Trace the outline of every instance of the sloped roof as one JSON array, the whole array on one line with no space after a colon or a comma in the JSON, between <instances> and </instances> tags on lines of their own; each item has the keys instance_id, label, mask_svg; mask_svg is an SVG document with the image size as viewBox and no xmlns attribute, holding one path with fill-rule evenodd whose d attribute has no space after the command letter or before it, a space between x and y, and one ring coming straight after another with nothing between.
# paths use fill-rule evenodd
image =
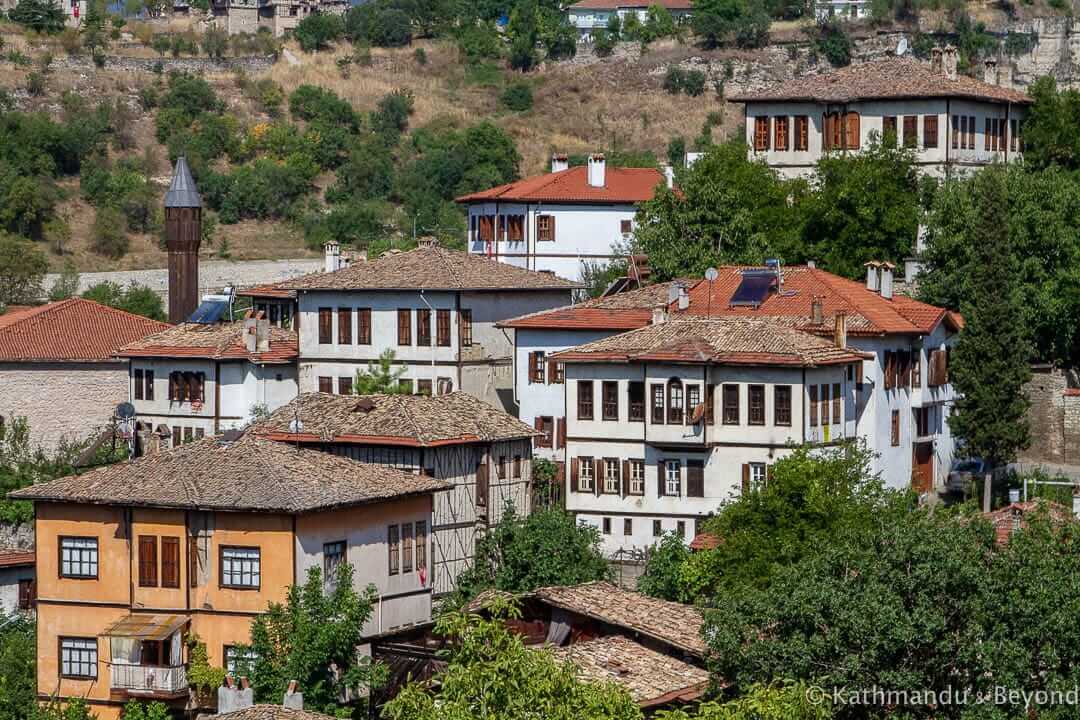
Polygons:
<instances>
[{"instance_id":1,"label":"sloped roof","mask_svg":"<svg viewBox=\"0 0 1080 720\"><path fill-rule=\"evenodd\" d=\"M327 442L424 447L533 437L537 431L516 418L463 391L443 395L372 395L364 396L306 393L274 412L270 417L253 428L252 432L278 440L297 442ZM290 425L296 417L298 408L302 427L299 435L290 432Z\"/></svg>"},{"instance_id":2,"label":"sloped roof","mask_svg":"<svg viewBox=\"0 0 1080 720\"><path fill-rule=\"evenodd\" d=\"M118 349L150 334L169 328L168 324L113 308L83 298L73 298L32 308L27 308L0 315L0 362L92 362L112 359Z\"/></svg>"},{"instance_id":3,"label":"sloped roof","mask_svg":"<svg viewBox=\"0 0 1080 720\"><path fill-rule=\"evenodd\" d=\"M435 244L425 244L406 252L390 251L373 260L360 260L347 267L328 273L316 273L277 284L278 288L288 290L550 290L569 290L583 286L548 273L527 270L462 251L448 249Z\"/></svg>"},{"instance_id":4,"label":"sloped roof","mask_svg":"<svg viewBox=\"0 0 1080 720\"><path fill-rule=\"evenodd\" d=\"M932 98L956 98L1013 103L1027 105L1033 100L1024 92L986 83L961 74L951 81L943 74L932 69L930 64L910 57L892 57L885 59L855 64L815 75L804 75L760 90L738 93L728 97L731 102L804 101L823 103L842 103L862 100Z\"/></svg>"},{"instance_id":5,"label":"sloped roof","mask_svg":"<svg viewBox=\"0 0 1080 720\"><path fill-rule=\"evenodd\" d=\"M84 473L34 485L8 494L14 499L109 505L288 513L297 513L365 504L448 489L449 485L433 478L378 465L363 463L325 452L272 441L248 433L229 443L222 436L200 440L128 462L114 464Z\"/></svg>"},{"instance_id":6,"label":"sloped roof","mask_svg":"<svg viewBox=\"0 0 1080 720\"><path fill-rule=\"evenodd\" d=\"M587 178L587 166L577 166L565 170L527 178L456 198L456 202L463 203L486 201L592 203L599 204L630 204L643 202L652 199L657 185L667 182L662 172L654 168L622 168L609 166L605 168L605 185L601 187L589 186Z\"/></svg>"},{"instance_id":7,"label":"sloped roof","mask_svg":"<svg viewBox=\"0 0 1080 720\"><path fill-rule=\"evenodd\" d=\"M693 6L692 0L583 0L570 6L570 10L615 10L621 8L647 8L652 5L658 5L670 10L690 10Z\"/></svg>"},{"instance_id":8,"label":"sloped roof","mask_svg":"<svg viewBox=\"0 0 1080 720\"><path fill-rule=\"evenodd\" d=\"M10 568L28 566L33 566L35 563L35 550L24 550L0 548L0 568Z\"/></svg>"},{"instance_id":9,"label":"sloped roof","mask_svg":"<svg viewBox=\"0 0 1080 720\"><path fill-rule=\"evenodd\" d=\"M246 708L226 713L206 715L200 716L205 720L335 720L330 716L319 713L303 710L297 710L274 704L255 704Z\"/></svg>"},{"instance_id":10,"label":"sloped roof","mask_svg":"<svg viewBox=\"0 0 1080 720\"><path fill-rule=\"evenodd\" d=\"M650 285L637 289L599 298L594 298L574 305L532 313L498 323L498 327L548 329L623 330L635 329L651 323L653 308L667 306L669 289L675 284L675 281Z\"/></svg>"},{"instance_id":11,"label":"sloped roof","mask_svg":"<svg viewBox=\"0 0 1080 720\"><path fill-rule=\"evenodd\" d=\"M270 343L268 352L249 352L245 344L245 325L243 321L217 324L182 323L146 337L119 350L116 355L124 357L191 358L222 360L248 360L255 363L276 364L291 363L298 355L298 338L296 332L270 325Z\"/></svg>"},{"instance_id":12,"label":"sloped roof","mask_svg":"<svg viewBox=\"0 0 1080 720\"><path fill-rule=\"evenodd\" d=\"M181 155L177 160L170 186L165 196L164 204L166 208L202 208L202 201L191 173L185 157Z\"/></svg>"},{"instance_id":13,"label":"sloped roof","mask_svg":"<svg viewBox=\"0 0 1080 720\"><path fill-rule=\"evenodd\" d=\"M866 288L864 283L850 280L819 269L805 266L789 266L782 269L783 286L780 294L775 285L759 307L733 306L731 302L746 270L762 270L758 268L727 266L719 269L718 278L711 284L705 281L698 281L689 291L690 304L687 310L673 312L678 317L729 316L785 319L796 327L819 334L832 334L837 311L846 311L848 335L929 334L944 320L956 329L962 326L962 318L956 313L899 294L888 299ZM812 303L815 298L821 299L824 322L816 326L810 323Z\"/></svg>"},{"instance_id":14,"label":"sloped roof","mask_svg":"<svg viewBox=\"0 0 1080 720\"><path fill-rule=\"evenodd\" d=\"M296 291L287 289L280 287L278 283L272 283L253 286L248 288L236 291L237 296L242 296L262 298L287 299L294 299L296 296Z\"/></svg>"},{"instance_id":15,"label":"sloped roof","mask_svg":"<svg viewBox=\"0 0 1080 720\"><path fill-rule=\"evenodd\" d=\"M1045 512L1049 521L1056 525L1064 524L1072 520L1072 515L1068 508L1058 503L1041 499L1037 499L1028 501L1013 503L982 515L993 525L995 533L995 542L999 545L1006 544L1013 533L1018 529L1027 527L1027 516L1041 512Z\"/></svg>"},{"instance_id":16,"label":"sloped roof","mask_svg":"<svg viewBox=\"0 0 1080 720\"><path fill-rule=\"evenodd\" d=\"M674 702L686 702L700 697L710 681L706 670L643 646L621 635L610 635L551 649L552 653L559 659L575 666L584 680L595 682L613 682L625 688L639 706L648 707Z\"/></svg>"},{"instance_id":17,"label":"sloped roof","mask_svg":"<svg viewBox=\"0 0 1080 720\"><path fill-rule=\"evenodd\" d=\"M802 367L850 363L862 360L862 355L856 351L837 347L831 342L783 323L779 323L767 318L700 318L671 320L605 338L552 354L550 358L568 362L683 362L731 365L776 365Z\"/></svg>"}]
</instances>

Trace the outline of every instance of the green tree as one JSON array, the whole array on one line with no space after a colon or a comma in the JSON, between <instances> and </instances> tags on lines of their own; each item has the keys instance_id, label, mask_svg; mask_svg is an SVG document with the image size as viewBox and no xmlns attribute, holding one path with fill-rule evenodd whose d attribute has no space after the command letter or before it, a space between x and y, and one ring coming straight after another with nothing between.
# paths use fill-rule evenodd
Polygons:
<instances>
[{"instance_id":1,"label":"green tree","mask_svg":"<svg viewBox=\"0 0 1080 720\"><path fill-rule=\"evenodd\" d=\"M672 531L664 534L660 541L652 546L646 561L643 574L638 579L636 589L645 595L673 601L681 601L684 595L684 589L680 581L681 570L691 558L691 552L682 537Z\"/></svg>"},{"instance_id":2,"label":"green tree","mask_svg":"<svg viewBox=\"0 0 1080 720\"><path fill-rule=\"evenodd\" d=\"M835 67L843 67L850 64L853 47L853 41L850 35L844 27L841 21L833 20L832 21L820 23L812 35L815 49L820 53Z\"/></svg>"},{"instance_id":3,"label":"green tree","mask_svg":"<svg viewBox=\"0 0 1080 720\"><path fill-rule=\"evenodd\" d=\"M80 275L74 262L70 258L66 258L60 275L50 288L48 296L50 301L58 301L68 299L78 294L80 279Z\"/></svg>"},{"instance_id":4,"label":"green tree","mask_svg":"<svg viewBox=\"0 0 1080 720\"><path fill-rule=\"evenodd\" d=\"M35 622L30 615L7 616L0 610L0 720L29 720L37 703Z\"/></svg>"},{"instance_id":5,"label":"green tree","mask_svg":"<svg viewBox=\"0 0 1080 720\"><path fill-rule=\"evenodd\" d=\"M1010 461L1029 443L1028 404L1022 387L1030 378L1030 336L1020 311L1023 301L1017 279L1017 262L1010 246L1008 216L1008 196L1004 169L992 166L980 173L974 182L974 205L977 218L968 235L973 248L972 261L968 268L970 293L961 306L966 322L954 349L949 377L958 395L948 421L952 432L963 440L965 453L986 459L994 466Z\"/></svg>"},{"instance_id":6,"label":"green tree","mask_svg":"<svg viewBox=\"0 0 1080 720\"><path fill-rule=\"evenodd\" d=\"M426 684L411 683L383 708L383 717L389 720L477 720L483 718L510 720L541 718L548 720L642 720L641 712L624 688L614 683L594 684L580 681L571 665L557 660L549 651L527 648L521 637L507 629L503 619L520 617L516 607L496 604L491 609L494 619L486 620L478 616L455 612L445 613L436 622L435 633L449 639L451 648L446 668L436 678L437 693Z\"/></svg>"},{"instance_id":7,"label":"green tree","mask_svg":"<svg viewBox=\"0 0 1080 720\"><path fill-rule=\"evenodd\" d=\"M1024 153L1024 163L1035 168L1044 168L1055 165L1072 170L1080 168L1080 92L1073 89L1058 90L1054 76L1046 75L1037 79L1027 90L1033 101L1026 114L1023 123Z\"/></svg>"},{"instance_id":8,"label":"green tree","mask_svg":"<svg viewBox=\"0 0 1080 720\"><path fill-rule=\"evenodd\" d=\"M773 685L755 685L742 697L726 702L709 701L699 705L693 714L683 709L657 712L656 719L662 720L831 720L834 716L830 700L816 703L812 700L811 687L804 683L789 683Z\"/></svg>"},{"instance_id":9,"label":"green tree","mask_svg":"<svg viewBox=\"0 0 1080 720\"><path fill-rule=\"evenodd\" d=\"M757 0L696 0L692 20L692 27L706 47L715 48L731 40L741 47L756 47L762 44L767 35L769 20L767 13Z\"/></svg>"},{"instance_id":10,"label":"green tree","mask_svg":"<svg viewBox=\"0 0 1080 720\"><path fill-rule=\"evenodd\" d=\"M306 52L316 52L327 49L330 45L341 38L345 32L345 26L341 17L333 14L321 13L313 13L302 19L293 32L302 50Z\"/></svg>"},{"instance_id":11,"label":"green tree","mask_svg":"<svg viewBox=\"0 0 1080 720\"><path fill-rule=\"evenodd\" d=\"M342 562L331 587L326 586L319 567L310 568L304 585L290 585L285 603L271 603L265 613L258 616L252 623L250 649L254 655L253 686L257 702L278 704L291 680L297 680L304 693L305 707L332 715L337 712L339 700L347 690L356 692L379 678L368 658L360 660L356 649L361 642L363 626L371 616L378 595L371 585L362 594L353 587L353 567Z\"/></svg>"},{"instance_id":12,"label":"green tree","mask_svg":"<svg viewBox=\"0 0 1080 720\"><path fill-rule=\"evenodd\" d=\"M33 243L0 231L0 308L13 304L29 304L37 302L44 294L42 282L48 269L48 264L45 254Z\"/></svg>"},{"instance_id":13,"label":"green tree","mask_svg":"<svg viewBox=\"0 0 1080 720\"><path fill-rule=\"evenodd\" d=\"M377 364L369 364L367 371L358 369L353 385L353 393L357 395L388 394L410 394L410 389L400 381L405 372L405 366L395 366L395 354L393 350L388 348L380 354Z\"/></svg>"},{"instance_id":14,"label":"green tree","mask_svg":"<svg viewBox=\"0 0 1080 720\"><path fill-rule=\"evenodd\" d=\"M63 30L65 22L65 13L61 5L51 0L20 0L9 13L9 17L12 21L37 32L53 34Z\"/></svg>"},{"instance_id":15,"label":"green tree","mask_svg":"<svg viewBox=\"0 0 1080 720\"><path fill-rule=\"evenodd\" d=\"M201 43L203 51L208 57L215 59L220 59L224 57L228 47L228 33L222 28L211 26L204 33Z\"/></svg>"},{"instance_id":16,"label":"green tree","mask_svg":"<svg viewBox=\"0 0 1080 720\"><path fill-rule=\"evenodd\" d=\"M90 287L82 294L83 298L128 312L161 321L165 320L164 304L160 296L148 287L133 283L125 288L112 281L102 281Z\"/></svg>"},{"instance_id":17,"label":"green tree","mask_svg":"<svg viewBox=\"0 0 1080 720\"><path fill-rule=\"evenodd\" d=\"M107 13L104 0L88 0L87 5L87 11L81 21L80 31L82 38L82 46L95 55L106 48L109 40L105 27Z\"/></svg>"},{"instance_id":18,"label":"green tree","mask_svg":"<svg viewBox=\"0 0 1080 720\"><path fill-rule=\"evenodd\" d=\"M164 704L156 701L147 703L136 700L129 700L123 707L122 716L123 720L170 720L170 715L168 707Z\"/></svg>"},{"instance_id":19,"label":"green tree","mask_svg":"<svg viewBox=\"0 0 1080 720\"><path fill-rule=\"evenodd\" d=\"M607 31L602 29L592 32L593 51L598 57L605 58L611 56L616 46L617 38Z\"/></svg>"}]
</instances>

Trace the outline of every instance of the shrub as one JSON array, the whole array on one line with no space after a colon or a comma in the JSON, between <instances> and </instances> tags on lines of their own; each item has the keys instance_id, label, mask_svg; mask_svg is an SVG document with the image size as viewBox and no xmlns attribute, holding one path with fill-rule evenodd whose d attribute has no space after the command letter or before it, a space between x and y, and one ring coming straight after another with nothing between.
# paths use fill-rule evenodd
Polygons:
<instances>
[{"instance_id":1,"label":"shrub","mask_svg":"<svg viewBox=\"0 0 1080 720\"><path fill-rule=\"evenodd\" d=\"M853 42L851 37L839 22L833 21L820 24L814 43L816 50L822 55L835 67L842 67L850 64Z\"/></svg>"},{"instance_id":2,"label":"shrub","mask_svg":"<svg viewBox=\"0 0 1080 720\"><path fill-rule=\"evenodd\" d=\"M535 43L531 37L524 35L515 38L511 44L509 61L512 68L525 72L534 69L538 62Z\"/></svg>"},{"instance_id":3,"label":"shrub","mask_svg":"<svg viewBox=\"0 0 1080 720\"><path fill-rule=\"evenodd\" d=\"M682 90L688 95L694 97L700 96L704 92L706 81L705 73L700 70L693 69L686 72L683 79Z\"/></svg>"},{"instance_id":4,"label":"shrub","mask_svg":"<svg viewBox=\"0 0 1080 720\"><path fill-rule=\"evenodd\" d=\"M289 97L289 107L292 117L309 121L320 121L327 124L340 126L356 129L359 125L359 117L348 102L340 98L331 91L312 85L305 84L298 87Z\"/></svg>"},{"instance_id":5,"label":"shrub","mask_svg":"<svg viewBox=\"0 0 1080 720\"><path fill-rule=\"evenodd\" d=\"M365 41L376 47L398 47L410 44L412 37L412 25L408 14L398 8L386 7L374 1L366 4L352 7L346 12L344 20L344 33L352 41Z\"/></svg>"},{"instance_id":6,"label":"shrub","mask_svg":"<svg viewBox=\"0 0 1080 720\"><path fill-rule=\"evenodd\" d=\"M608 32L603 30L599 30L593 33L593 49L595 54L599 57L608 57L613 53L616 42L615 36Z\"/></svg>"},{"instance_id":7,"label":"shrub","mask_svg":"<svg viewBox=\"0 0 1080 720\"><path fill-rule=\"evenodd\" d=\"M768 40L768 34L771 21L769 15L760 7L735 21L733 31L735 45L744 49L757 48L764 46Z\"/></svg>"},{"instance_id":8,"label":"shrub","mask_svg":"<svg viewBox=\"0 0 1080 720\"><path fill-rule=\"evenodd\" d=\"M533 93L531 85L527 82L519 81L509 84L502 94L500 100L503 105L510 110L517 112L522 112L530 110L533 105Z\"/></svg>"},{"instance_id":9,"label":"shrub","mask_svg":"<svg viewBox=\"0 0 1080 720\"><path fill-rule=\"evenodd\" d=\"M201 43L203 52L209 57L215 59L220 59L225 56L228 46L229 39L226 30L211 25L204 33Z\"/></svg>"},{"instance_id":10,"label":"shrub","mask_svg":"<svg viewBox=\"0 0 1080 720\"><path fill-rule=\"evenodd\" d=\"M92 231L92 248L97 253L113 259L117 259L124 256L129 248L129 240L126 230L126 221L120 210L112 207L103 207L96 210Z\"/></svg>"},{"instance_id":11,"label":"shrub","mask_svg":"<svg viewBox=\"0 0 1080 720\"><path fill-rule=\"evenodd\" d=\"M82 47L81 37L75 28L66 28L58 35L60 45L65 52L70 56L75 56L81 53Z\"/></svg>"},{"instance_id":12,"label":"shrub","mask_svg":"<svg viewBox=\"0 0 1080 720\"><path fill-rule=\"evenodd\" d=\"M459 52L467 61L474 62L485 60L499 59L502 52L502 41L494 26L488 22L483 24L470 24L459 30L457 34L456 42Z\"/></svg>"},{"instance_id":13,"label":"shrub","mask_svg":"<svg viewBox=\"0 0 1080 720\"><path fill-rule=\"evenodd\" d=\"M408 127L408 120L414 109L414 98L410 91L400 88L385 96L379 101L377 109L372 115L372 129L380 136L396 144L398 136Z\"/></svg>"},{"instance_id":14,"label":"shrub","mask_svg":"<svg viewBox=\"0 0 1080 720\"><path fill-rule=\"evenodd\" d=\"M332 14L314 13L302 19L295 29L293 34L304 52L315 52L326 49L335 41L341 38L345 33L345 24L341 17Z\"/></svg>"},{"instance_id":15,"label":"shrub","mask_svg":"<svg viewBox=\"0 0 1080 720\"><path fill-rule=\"evenodd\" d=\"M59 3L55 3L50 0L20 0L17 4L8 14L8 18L12 21L36 32L54 34L64 29L65 21L65 13Z\"/></svg>"},{"instance_id":16,"label":"shrub","mask_svg":"<svg viewBox=\"0 0 1080 720\"><path fill-rule=\"evenodd\" d=\"M663 83L663 88L670 94L678 94L683 91L686 79L686 72L681 66L673 65L668 68Z\"/></svg>"},{"instance_id":17,"label":"shrub","mask_svg":"<svg viewBox=\"0 0 1080 720\"><path fill-rule=\"evenodd\" d=\"M44 74L36 72L30 72L27 76L27 81L26 89L29 94L36 97L44 94L46 89L46 80Z\"/></svg>"},{"instance_id":18,"label":"shrub","mask_svg":"<svg viewBox=\"0 0 1080 720\"><path fill-rule=\"evenodd\" d=\"M422 66L427 65L428 59L427 54L425 49L421 47L417 47L414 51L414 58L417 63Z\"/></svg>"},{"instance_id":19,"label":"shrub","mask_svg":"<svg viewBox=\"0 0 1080 720\"><path fill-rule=\"evenodd\" d=\"M558 25L555 30L544 38L544 44L547 51L547 58L554 60L572 58L576 55L578 34L576 29L567 22L563 22Z\"/></svg>"}]
</instances>

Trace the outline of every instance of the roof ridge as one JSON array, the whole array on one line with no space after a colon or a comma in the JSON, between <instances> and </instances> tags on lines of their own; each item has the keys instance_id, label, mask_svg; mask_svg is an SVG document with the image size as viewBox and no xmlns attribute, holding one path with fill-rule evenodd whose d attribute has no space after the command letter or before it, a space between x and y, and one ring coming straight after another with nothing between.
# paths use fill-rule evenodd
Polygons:
<instances>
[{"instance_id":1,"label":"roof ridge","mask_svg":"<svg viewBox=\"0 0 1080 720\"><path fill-rule=\"evenodd\" d=\"M422 444L426 444L428 440L421 432L421 428L419 423L413 415L404 395L399 394L389 396L397 403L402 415L413 428L415 436ZM432 387L432 392L436 391L436 387Z\"/></svg>"}]
</instances>

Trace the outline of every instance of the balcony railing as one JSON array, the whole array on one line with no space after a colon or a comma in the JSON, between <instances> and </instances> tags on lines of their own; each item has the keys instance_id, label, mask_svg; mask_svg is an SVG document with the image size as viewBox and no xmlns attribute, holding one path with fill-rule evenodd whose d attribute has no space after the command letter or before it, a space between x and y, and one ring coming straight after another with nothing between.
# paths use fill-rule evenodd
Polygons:
<instances>
[{"instance_id":1,"label":"balcony railing","mask_svg":"<svg viewBox=\"0 0 1080 720\"><path fill-rule=\"evenodd\" d=\"M161 666L115 664L111 665L111 688L128 690L134 692L148 693L175 694L186 692L188 686L185 666Z\"/></svg>"}]
</instances>

